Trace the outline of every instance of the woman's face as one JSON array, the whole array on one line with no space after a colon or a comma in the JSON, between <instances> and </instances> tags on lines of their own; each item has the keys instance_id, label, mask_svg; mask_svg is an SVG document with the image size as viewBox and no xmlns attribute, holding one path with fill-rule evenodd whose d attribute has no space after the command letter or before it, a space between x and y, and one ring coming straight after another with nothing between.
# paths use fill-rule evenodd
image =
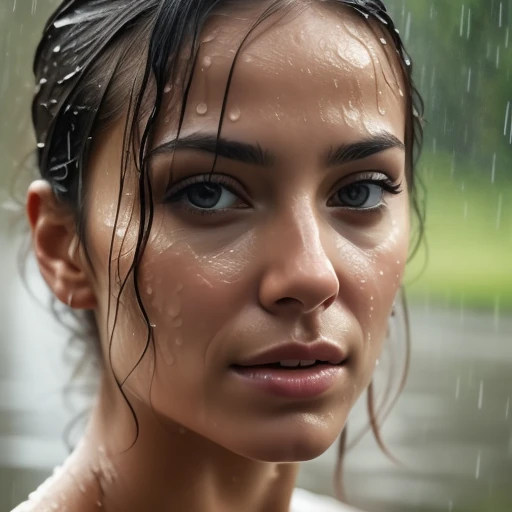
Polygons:
<instances>
[{"instance_id":1,"label":"woman's face","mask_svg":"<svg viewBox=\"0 0 512 512\"><path fill-rule=\"evenodd\" d=\"M254 31L238 56L224 114L214 171L215 145L227 82L235 53L256 15L214 16L204 33L181 132L177 135L179 84L166 89L169 100L158 129L156 146L162 146L150 167L155 216L138 275L141 297L153 329L154 345L123 386L129 395L152 408L164 422L184 427L240 455L263 461L296 461L314 458L326 450L341 432L351 407L370 381L386 335L388 320L403 274L408 249L409 211L404 152L405 102L391 41L379 40L362 18L314 4L298 14L272 19ZM133 260L138 228L138 201L133 179L125 186L116 225L123 122L100 141L90 168L88 243L96 274L92 280L98 302L97 314L107 358L108 258L114 231L113 270L124 276ZM146 343L147 328L132 291L122 292L112 346L112 366L119 381L123 381L137 363ZM114 283L113 306L120 288Z\"/></svg>"}]
</instances>

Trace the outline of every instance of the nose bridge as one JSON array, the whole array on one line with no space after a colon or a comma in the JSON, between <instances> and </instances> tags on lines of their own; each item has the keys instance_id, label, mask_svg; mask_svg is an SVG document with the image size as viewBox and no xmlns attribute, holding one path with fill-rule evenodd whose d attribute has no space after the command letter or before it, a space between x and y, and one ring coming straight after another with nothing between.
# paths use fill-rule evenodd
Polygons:
<instances>
[{"instance_id":1,"label":"nose bridge","mask_svg":"<svg viewBox=\"0 0 512 512\"><path fill-rule=\"evenodd\" d=\"M267 305L277 304L292 303L296 306L300 304L301 312L309 312L323 305L327 307L337 295L339 290L339 285L334 266L329 256L328 242L321 219L308 199L304 198L280 213L273 224L273 235L269 241L270 245L270 259L269 264L262 288Z\"/></svg>"}]
</instances>

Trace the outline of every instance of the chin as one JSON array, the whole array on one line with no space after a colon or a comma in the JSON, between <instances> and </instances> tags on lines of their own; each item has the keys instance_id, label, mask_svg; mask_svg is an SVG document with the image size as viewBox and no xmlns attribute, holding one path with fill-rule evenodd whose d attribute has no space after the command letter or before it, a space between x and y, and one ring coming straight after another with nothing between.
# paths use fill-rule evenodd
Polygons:
<instances>
[{"instance_id":1,"label":"chin","mask_svg":"<svg viewBox=\"0 0 512 512\"><path fill-rule=\"evenodd\" d=\"M336 423L332 418L328 421L312 415L306 417L296 418L277 424L259 427L255 425L245 433L244 439L238 439L237 445L229 448L244 457L263 462L281 463L304 462L317 458L329 449L337 440L344 426L344 422Z\"/></svg>"}]
</instances>

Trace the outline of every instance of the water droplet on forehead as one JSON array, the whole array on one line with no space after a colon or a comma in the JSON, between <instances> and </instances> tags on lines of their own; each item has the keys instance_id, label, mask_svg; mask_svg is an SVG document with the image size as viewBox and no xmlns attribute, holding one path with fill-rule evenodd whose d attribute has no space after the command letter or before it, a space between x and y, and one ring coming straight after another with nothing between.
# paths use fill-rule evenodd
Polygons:
<instances>
[{"instance_id":1,"label":"water droplet on forehead","mask_svg":"<svg viewBox=\"0 0 512 512\"><path fill-rule=\"evenodd\" d=\"M197 105L196 110L197 114L201 115L205 115L207 113L208 109L208 107L206 103L202 102Z\"/></svg>"},{"instance_id":2,"label":"water droplet on forehead","mask_svg":"<svg viewBox=\"0 0 512 512\"><path fill-rule=\"evenodd\" d=\"M235 122L239 120L241 116L241 112L240 109L236 108L229 113L229 119L233 122Z\"/></svg>"}]
</instances>

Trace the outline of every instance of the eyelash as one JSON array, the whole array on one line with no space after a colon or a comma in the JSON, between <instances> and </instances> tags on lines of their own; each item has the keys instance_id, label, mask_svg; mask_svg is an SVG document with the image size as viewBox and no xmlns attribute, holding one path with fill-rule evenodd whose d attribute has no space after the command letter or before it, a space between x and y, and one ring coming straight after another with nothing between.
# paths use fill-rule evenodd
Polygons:
<instances>
[{"instance_id":1,"label":"eyelash","mask_svg":"<svg viewBox=\"0 0 512 512\"><path fill-rule=\"evenodd\" d=\"M188 187L198 184L209 183L222 186L230 192L238 197L243 201L248 202L240 196L244 195L238 182L226 175L218 174L206 174L193 176L179 182L165 194L164 203L174 203L178 204L185 194ZM381 187L384 192L395 196L403 193L402 183L396 183L383 173L377 172L371 172L361 175L359 173L360 179L345 184L337 188L330 197L331 197L345 187L353 185L377 185ZM221 214L229 209L202 209L181 205L181 207L188 210L196 215L212 215ZM348 210L369 213L377 211L386 203L382 202L375 207L365 208L360 208L347 206L339 207Z\"/></svg>"}]
</instances>

